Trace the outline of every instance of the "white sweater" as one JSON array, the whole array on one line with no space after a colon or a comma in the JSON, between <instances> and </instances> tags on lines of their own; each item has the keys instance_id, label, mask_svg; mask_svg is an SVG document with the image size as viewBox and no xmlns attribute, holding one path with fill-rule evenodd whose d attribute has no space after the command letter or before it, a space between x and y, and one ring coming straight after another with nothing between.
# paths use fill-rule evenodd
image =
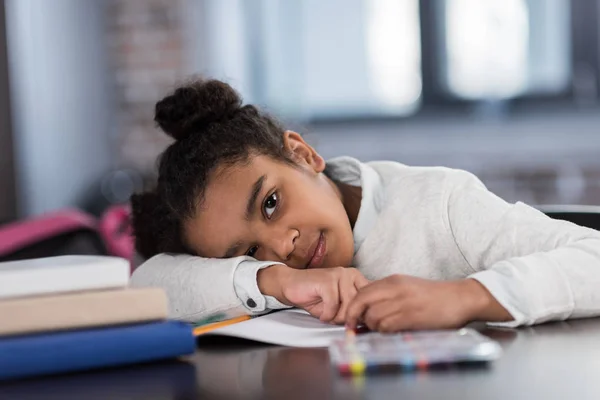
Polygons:
<instances>
[{"instance_id":1,"label":"white sweater","mask_svg":"<svg viewBox=\"0 0 600 400\"><path fill-rule=\"evenodd\" d=\"M332 179L362 188L363 199L354 229L355 253L353 263L368 279L380 279L393 274L403 274L432 279L445 280L471 277L482 283L515 319L506 326L530 325L546 321L600 315L600 232L548 217L523 203L510 204L491 193L475 176L465 171L434 167L410 167L394 162L375 162L364 164L347 156L328 161L326 172ZM249 257L226 259L208 259L184 255L160 254L147 261L134 272L131 283L135 286L159 286L165 288L170 301L170 317L194 322L208 317L231 317L243 314L258 314L285 306L275 299L261 294L256 281L257 270L277 263L257 261Z\"/></svg>"}]
</instances>

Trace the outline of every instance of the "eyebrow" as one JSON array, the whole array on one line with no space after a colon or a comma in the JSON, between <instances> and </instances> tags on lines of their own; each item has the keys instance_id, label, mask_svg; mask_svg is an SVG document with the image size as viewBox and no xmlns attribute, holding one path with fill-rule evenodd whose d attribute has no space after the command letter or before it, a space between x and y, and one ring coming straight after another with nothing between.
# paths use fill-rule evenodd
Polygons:
<instances>
[{"instance_id":1,"label":"eyebrow","mask_svg":"<svg viewBox=\"0 0 600 400\"><path fill-rule=\"evenodd\" d=\"M250 193L247 204L245 216L246 220L250 220L252 215L255 211L255 207L258 196L262 190L263 184L266 178L266 175L262 175L254 184Z\"/></svg>"},{"instance_id":2,"label":"eyebrow","mask_svg":"<svg viewBox=\"0 0 600 400\"><path fill-rule=\"evenodd\" d=\"M253 185L250 194L248 198L245 215L245 220L250 220L251 217L255 209L256 202L259 195L262 190L263 184L267 177L266 174L260 177ZM240 246L241 248L242 243L238 241L228 248L223 258L230 258L234 256L238 253Z\"/></svg>"}]
</instances>

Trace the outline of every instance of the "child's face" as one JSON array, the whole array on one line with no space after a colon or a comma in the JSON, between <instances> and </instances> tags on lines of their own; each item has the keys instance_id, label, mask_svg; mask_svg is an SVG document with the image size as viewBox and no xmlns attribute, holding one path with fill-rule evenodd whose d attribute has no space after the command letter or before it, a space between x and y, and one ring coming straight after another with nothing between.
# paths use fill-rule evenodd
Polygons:
<instances>
[{"instance_id":1,"label":"child's face","mask_svg":"<svg viewBox=\"0 0 600 400\"><path fill-rule=\"evenodd\" d=\"M293 268L315 268L349 266L353 256L353 238L351 225L343 204L340 192L334 183L322 173L325 167L325 161L296 133L286 132L285 144L299 167L295 167L265 156L253 156L248 164L241 163L216 171L210 179L201 208L196 213L195 217L185 224L185 238L188 245L198 254L205 257L220 258L249 255L259 260L270 261L279 261Z\"/></svg>"}]
</instances>

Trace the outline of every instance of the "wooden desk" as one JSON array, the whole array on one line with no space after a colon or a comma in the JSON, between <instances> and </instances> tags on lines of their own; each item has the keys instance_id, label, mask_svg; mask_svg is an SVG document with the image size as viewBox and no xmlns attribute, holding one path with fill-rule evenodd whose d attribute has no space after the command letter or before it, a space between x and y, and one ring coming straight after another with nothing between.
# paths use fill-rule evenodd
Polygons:
<instances>
[{"instance_id":1,"label":"wooden desk","mask_svg":"<svg viewBox=\"0 0 600 400\"><path fill-rule=\"evenodd\" d=\"M573 399L600 399L600 319L551 324L514 331L482 328L483 333L499 341L504 349L504 356L487 368L467 369L365 377L356 379L340 377L330 366L327 351L323 349L299 349L264 346L232 339L206 338L200 342L197 352L185 362L171 362L54 377L27 380L0 384L0 399L237 399L370 399L500 399L504 400Z\"/></svg>"}]
</instances>

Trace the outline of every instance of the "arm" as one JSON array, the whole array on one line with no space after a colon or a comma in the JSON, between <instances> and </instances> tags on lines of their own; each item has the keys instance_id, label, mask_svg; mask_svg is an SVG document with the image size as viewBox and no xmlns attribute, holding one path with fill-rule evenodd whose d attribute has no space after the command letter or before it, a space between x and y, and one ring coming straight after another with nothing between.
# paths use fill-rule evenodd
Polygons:
<instances>
[{"instance_id":1,"label":"arm","mask_svg":"<svg viewBox=\"0 0 600 400\"><path fill-rule=\"evenodd\" d=\"M160 286L166 291L169 301L169 317L194 322L208 318L226 319L241 315L258 315L277 309L293 306L305 309L312 315L326 321L343 322L346 308L349 302L360 288L369 282L354 268L334 268L303 270L294 269L280 263L256 261L250 257L239 257L227 259L210 259L185 255L160 254L149 260L134 271L131 282L132 286Z\"/></svg>"},{"instance_id":2,"label":"arm","mask_svg":"<svg viewBox=\"0 0 600 400\"><path fill-rule=\"evenodd\" d=\"M510 204L489 192L477 178L465 172L459 172L448 180L448 223L456 244L474 273L469 277L478 281L513 318L506 326L530 325L552 320L600 315L600 292L597 288L600 283L600 232L578 226L569 222L553 220L542 213L522 203ZM479 315L489 315L489 309L482 309ZM481 318L490 321L494 318Z\"/></svg>"},{"instance_id":3,"label":"arm","mask_svg":"<svg viewBox=\"0 0 600 400\"><path fill-rule=\"evenodd\" d=\"M147 261L135 270L131 279L132 286L156 286L165 289L169 302L169 317L190 322L195 322L210 317L225 319L243 315L258 315L272 310L287 307L273 297L263 295L259 289L257 281L258 271L278 263L257 261L249 257L239 257L228 259L210 259L186 255L159 254Z\"/></svg>"},{"instance_id":4,"label":"arm","mask_svg":"<svg viewBox=\"0 0 600 400\"><path fill-rule=\"evenodd\" d=\"M500 323L505 326L530 325L546 321L600 315L600 291L596 289L600 284L600 232L562 221L553 220L536 210L521 203L511 205L494 195L474 176L464 171L451 171L446 177L440 202L445 227L450 235L450 239L463 256L473 273L465 279L450 281L437 281L402 275L393 275L370 284L359 292L348 308L346 322L352 328L361 320L371 329L387 332L403 330L456 328L475 320Z\"/></svg>"}]
</instances>

